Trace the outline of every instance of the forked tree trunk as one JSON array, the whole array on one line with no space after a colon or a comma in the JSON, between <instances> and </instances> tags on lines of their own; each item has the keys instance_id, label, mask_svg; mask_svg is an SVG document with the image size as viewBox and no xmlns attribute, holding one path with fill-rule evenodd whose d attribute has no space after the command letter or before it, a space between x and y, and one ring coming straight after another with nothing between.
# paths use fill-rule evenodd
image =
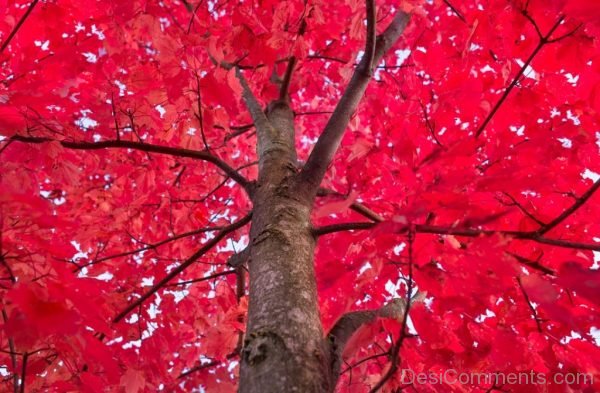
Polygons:
<instances>
[{"instance_id":1,"label":"forked tree trunk","mask_svg":"<svg viewBox=\"0 0 600 393\"><path fill-rule=\"evenodd\" d=\"M375 36L375 2L370 0L367 3L367 40L365 52L336 108L303 167L298 169L295 146L294 118L287 91L296 59L290 59L280 92L280 99L272 102L265 113L249 87L240 70L235 70L243 88L243 97L256 127L259 176L252 190L253 212L250 239L249 279L250 286L247 328L241 355L239 389L240 393L280 393L284 392L325 393L333 391L338 377L341 356L345 343L359 326L377 317L396 317L405 306L396 302L379 310L354 312L342 317L325 339L322 329L318 307L314 261L315 238L311 227L310 214L319 185L339 145L349 121L366 89L373 72L373 65L378 63L398 38L408 23L409 16L401 11L397 13L388 27L379 37Z\"/></svg>"}]
</instances>

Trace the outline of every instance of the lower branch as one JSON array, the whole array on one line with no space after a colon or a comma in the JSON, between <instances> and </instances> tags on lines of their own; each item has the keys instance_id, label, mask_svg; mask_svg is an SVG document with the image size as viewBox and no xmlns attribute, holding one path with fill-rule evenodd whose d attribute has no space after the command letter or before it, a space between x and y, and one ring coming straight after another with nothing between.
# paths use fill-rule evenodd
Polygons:
<instances>
[{"instance_id":1,"label":"lower branch","mask_svg":"<svg viewBox=\"0 0 600 393\"><path fill-rule=\"evenodd\" d=\"M332 375L334 379L333 387L338 380L343 360L342 355L347 343L357 330L361 327L373 321L377 318L390 318L400 320L404 314L406 307L406 300L397 298L392 300L387 304L379 309L375 310L371 310L350 312L342 316L333 327L327 336L331 345L332 367Z\"/></svg>"}]
</instances>

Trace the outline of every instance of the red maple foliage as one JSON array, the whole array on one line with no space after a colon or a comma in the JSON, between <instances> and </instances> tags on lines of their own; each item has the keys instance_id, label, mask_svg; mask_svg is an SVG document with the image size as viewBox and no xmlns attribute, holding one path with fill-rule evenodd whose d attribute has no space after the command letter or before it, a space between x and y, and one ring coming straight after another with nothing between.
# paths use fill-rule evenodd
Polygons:
<instances>
[{"instance_id":1,"label":"red maple foliage","mask_svg":"<svg viewBox=\"0 0 600 393\"><path fill-rule=\"evenodd\" d=\"M5 392L114 392L235 391L248 301L243 267L232 267L232 257L243 259L252 207L250 192L258 173L255 126L243 99L249 86L263 106L288 90L293 110L299 163L305 162L361 58L369 51L364 1L285 0L39 1L28 3L0 0L0 326L0 391ZM317 245L315 260L320 312L325 333L348 311L377 309L395 299L419 295L400 318L380 318L357 331L344 350L337 389L341 392L393 391L436 392L591 392L600 390L600 237L600 201L595 193L600 186L600 4L589 0L376 0L376 33L381 33L400 9L412 15L407 29L379 64L321 185L312 216ZM533 372L551 382L537 385L520 381L433 379L433 375L516 374ZM586 376L568 384L553 380L558 374ZM429 374L426 381L407 380L407 372Z\"/></svg>"}]
</instances>

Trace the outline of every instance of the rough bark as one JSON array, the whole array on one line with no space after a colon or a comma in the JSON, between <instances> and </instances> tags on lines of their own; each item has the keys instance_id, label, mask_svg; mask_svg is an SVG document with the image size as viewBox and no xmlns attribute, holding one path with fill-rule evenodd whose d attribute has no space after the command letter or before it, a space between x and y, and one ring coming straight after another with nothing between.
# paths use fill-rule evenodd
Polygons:
<instances>
[{"instance_id":1,"label":"rough bark","mask_svg":"<svg viewBox=\"0 0 600 393\"><path fill-rule=\"evenodd\" d=\"M310 222L311 202L297 197L296 182L297 175L292 112L286 102L276 102L268 110L269 132L276 130L273 140L259 138L267 143L258 147L261 169L253 198L254 208L251 232L249 271L250 275L250 300L246 335L242 352L239 391L243 393L258 392L328 392L332 390L331 383L329 352L322 330L318 307L313 259L315 244Z\"/></svg>"}]
</instances>

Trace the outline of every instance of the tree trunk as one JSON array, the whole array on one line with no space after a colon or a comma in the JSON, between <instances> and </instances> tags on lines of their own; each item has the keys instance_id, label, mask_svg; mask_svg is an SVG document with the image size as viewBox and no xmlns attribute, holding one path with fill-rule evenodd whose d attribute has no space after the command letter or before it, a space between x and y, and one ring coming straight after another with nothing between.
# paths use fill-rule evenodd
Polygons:
<instances>
[{"instance_id":1,"label":"tree trunk","mask_svg":"<svg viewBox=\"0 0 600 393\"><path fill-rule=\"evenodd\" d=\"M340 143L349 121L366 89L373 72L373 64L377 64L401 35L409 20L409 15L399 11L381 36L375 36L375 2L367 1L367 40L365 52L338 104L309 156L305 166L300 171L297 166L293 112L290 107L287 91L295 60L291 59L282 82L279 99L270 103L265 114L240 70L235 69L243 89L243 96L257 131L257 154L259 162L258 180L252 192L253 208L249 261L250 299L246 336L241 356L239 391L243 393L296 392L330 392L334 389L344 344L361 323L381 315L386 316L392 308L363 314L358 318L341 318L350 326L335 326L330 337L324 338L318 307L314 263L315 238L311 228L310 214L320 183Z\"/></svg>"},{"instance_id":2,"label":"tree trunk","mask_svg":"<svg viewBox=\"0 0 600 393\"><path fill-rule=\"evenodd\" d=\"M324 338L319 313L313 260L314 256L315 240L311 230L310 216L312 201L302 197L298 189L295 150L293 142L293 120L290 108L283 102L269 107L268 120L273 129L271 137L265 137L258 146L259 160L259 177L253 196L254 207L251 232L249 269L250 285L250 299L247 327L242 354L239 389L240 393L297 392L328 392L332 390L331 381L329 349ZM268 130L258 130L259 133L268 134Z\"/></svg>"}]
</instances>

